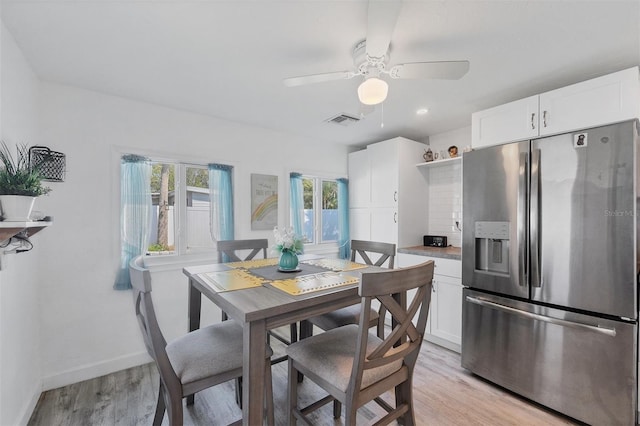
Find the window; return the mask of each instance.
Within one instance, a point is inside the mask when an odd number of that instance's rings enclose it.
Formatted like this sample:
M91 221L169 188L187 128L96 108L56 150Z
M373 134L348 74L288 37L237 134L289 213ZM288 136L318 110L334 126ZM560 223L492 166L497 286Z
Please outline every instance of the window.
M152 216L150 233L147 249L147 255L156 256L182 254L215 249L210 230L210 207L209 180L207 166L152 161L151 189L152 201Z
M303 231L303 235L307 244L317 244L333 242L337 242L339 238L338 205L338 190L336 180L323 179L315 177L302 176L303 192L304 216Z

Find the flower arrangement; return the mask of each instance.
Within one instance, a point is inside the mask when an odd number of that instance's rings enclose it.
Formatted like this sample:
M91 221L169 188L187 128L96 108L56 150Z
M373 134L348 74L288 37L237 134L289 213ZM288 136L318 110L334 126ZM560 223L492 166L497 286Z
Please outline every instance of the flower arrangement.
M297 236L291 227L286 227L280 230L277 226L274 228L275 246L275 250L281 253L286 252L291 252L297 254L301 254L303 251L303 239Z

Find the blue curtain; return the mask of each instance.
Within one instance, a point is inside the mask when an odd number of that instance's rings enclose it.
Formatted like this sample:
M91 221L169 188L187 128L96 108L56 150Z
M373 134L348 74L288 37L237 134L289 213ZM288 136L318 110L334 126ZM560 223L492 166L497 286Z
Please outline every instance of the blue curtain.
M232 166L219 164L208 164L209 176L210 204L210 227L211 235L214 241L227 240L234 240L234 210L233 205ZM223 255L223 261L227 263L228 259Z
M344 259L350 259L350 236L349 221L348 190L348 181L345 177L337 180L338 194L338 208L339 246L339 258Z
M148 159L135 155L126 155L121 158L121 255L120 268L114 286L116 290L132 289L129 273L129 262L135 257L145 253L147 248L151 224L152 204L150 184L152 167Z
M304 212L303 187L302 176L300 173L290 173L290 199L291 225L295 234L299 236L303 236Z

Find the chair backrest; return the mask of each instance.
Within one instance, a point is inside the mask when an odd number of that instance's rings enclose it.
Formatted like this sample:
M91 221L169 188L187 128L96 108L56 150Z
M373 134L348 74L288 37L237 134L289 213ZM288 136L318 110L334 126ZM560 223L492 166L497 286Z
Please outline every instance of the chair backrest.
M359 240L351 240L351 260L356 261L356 254L360 255L366 264L378 266L382 266L388 259L388 268L393 270L396 249L396 245L391 243ZM371 253L381 255L374 263L369 256Z
M144 265L143 256L138 256L131 261L129 265L129 270L133 291L135 311L143 337L145 345L149 354L154 360L157 366L161 378L167 390L173 390L180 389L180 381L172 367L166 352L166 341L159 326L155 312L151 296L152 289L150 272Z
M357 350L348 391L354 393L360 390L363 372L368 369L380 367L402 360L402 368L407 368L409 378L411 377L424 335L430 303L434 261L428 261L412 267L362 274L359 293L362 298ZM372 351L368 350L369 323L371 314L371 303L373 299L378 300L392 316L393 328L386 338ZM406 298L407 290L417 289L413 299L408 304ZM412 320L419 311L416 325Z
M267 258L268 239L248 239L246 240L226 240L217 242L218 260L220 263L228 261L233 262L249 260L253 259L261 250L263 254L263 258ZM251 250L247 256L242 258L235 252L241 250ZM224 259L223 255L227 255L228 259Z

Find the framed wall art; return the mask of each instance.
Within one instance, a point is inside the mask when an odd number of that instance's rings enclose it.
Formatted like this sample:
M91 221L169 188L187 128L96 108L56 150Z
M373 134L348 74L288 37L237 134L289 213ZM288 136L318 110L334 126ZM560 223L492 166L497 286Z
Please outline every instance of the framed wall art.
M278 213L278 176L257 174L251 174L251 230L271 230L277 225Z

